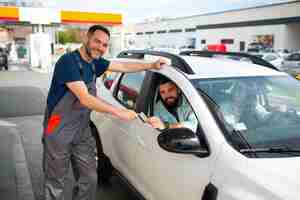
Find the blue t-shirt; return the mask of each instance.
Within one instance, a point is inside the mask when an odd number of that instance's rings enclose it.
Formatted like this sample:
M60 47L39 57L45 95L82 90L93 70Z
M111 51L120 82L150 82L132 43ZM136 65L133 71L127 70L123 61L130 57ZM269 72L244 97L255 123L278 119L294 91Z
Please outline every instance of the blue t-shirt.
M76 81L82 80L87 84L93 81L93 73L92 64L87 62L81 58L79 51L74 51L69 53L64 54L56 63L54 71L50 89L48 94L47 103L49 113L51 113L54 108L60 100L65 94L68 90L66 83ZM96 77L101 76L107 69L110 63L111 62L103 58L102 58L92 60L95 66L95 71ZM83 69L82 70L82 77L80 73L80 68L75 56L76 53L82 64Z

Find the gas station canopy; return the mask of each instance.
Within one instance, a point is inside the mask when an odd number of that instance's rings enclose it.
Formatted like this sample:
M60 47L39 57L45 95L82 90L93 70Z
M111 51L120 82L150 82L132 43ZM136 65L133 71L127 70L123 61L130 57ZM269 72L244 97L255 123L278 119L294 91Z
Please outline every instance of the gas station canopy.
M20 23L43 24L88 24L97 23L111 26L118 25L122 24L122 14L110 13L87 12L75 11L69 11L57 9L49 8L41 8L19 7L0 7L0 21L5 22L16 23Z

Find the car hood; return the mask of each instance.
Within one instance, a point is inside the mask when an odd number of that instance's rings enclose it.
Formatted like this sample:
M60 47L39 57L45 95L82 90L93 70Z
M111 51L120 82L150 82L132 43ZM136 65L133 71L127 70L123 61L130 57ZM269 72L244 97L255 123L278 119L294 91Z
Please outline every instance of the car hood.
M244 199L246 200L251 199L262 200L266 199L279 200L292 200L299 199L300 193L300 157L270 158L250 158L245 156L230 148L225 148L223 152L220 155L216 165L216 172L211 181L220 188L220 196L225 199Z
M300 157L290 157L288 158L281 158L259 159L250 159L248 164L252 172L251 175L257 182L262 184L265 188L267 190L274 194L274 195L280 199L298 199L300 194Z

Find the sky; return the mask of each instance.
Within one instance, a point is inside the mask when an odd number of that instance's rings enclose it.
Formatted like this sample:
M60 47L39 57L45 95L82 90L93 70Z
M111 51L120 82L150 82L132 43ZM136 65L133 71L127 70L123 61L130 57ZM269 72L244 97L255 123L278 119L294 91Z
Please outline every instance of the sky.
M166 17L171 18L188 16L216 12L243 8L276 3L285 2L291 0L108 0L104 1L94 0L44 0L49 7L53 7L63 9L87 11L96 12L108 12L119 13L123 14L123 20L124 24L137 23L145 21L145 19L149 19L157 17Z

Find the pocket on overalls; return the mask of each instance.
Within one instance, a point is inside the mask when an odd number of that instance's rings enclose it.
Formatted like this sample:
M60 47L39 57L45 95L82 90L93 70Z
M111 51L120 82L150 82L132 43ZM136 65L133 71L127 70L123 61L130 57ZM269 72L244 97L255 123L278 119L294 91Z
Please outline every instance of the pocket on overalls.
M57 129L61 122L61 116L56 114L52 115L51 115L49 119L46 127L44 132L45 136L49 136L53 134Z

